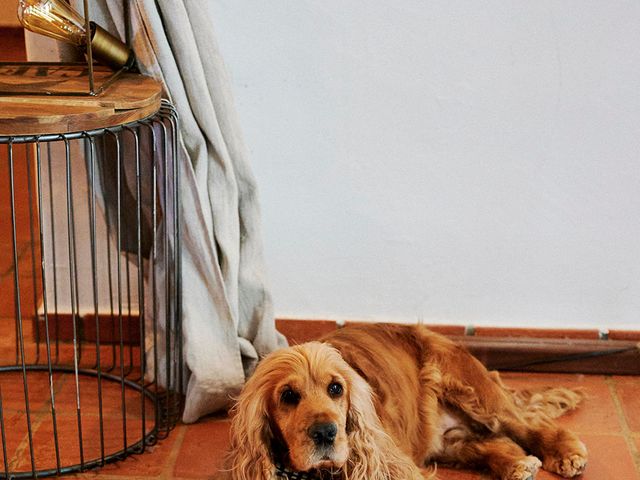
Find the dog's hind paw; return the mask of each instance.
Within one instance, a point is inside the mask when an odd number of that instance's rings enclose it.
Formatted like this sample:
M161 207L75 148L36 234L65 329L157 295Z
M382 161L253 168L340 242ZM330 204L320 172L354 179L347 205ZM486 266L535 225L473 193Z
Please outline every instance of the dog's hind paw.
M511 470L502 480L534 480L538 471L543 463L535 456L527 456L515 464Z
M587 451L582 442L578 442L579 450L568 454L566 454L559 458L545 458L543 465L544 469L558 474L566 478L572 478L581 475L585 470L587 463Z
M586 468L587 462L586 458L579 454L574 454L564 458L558 463L557 467L554 471L564 477L569 478L575 477L582 474Z

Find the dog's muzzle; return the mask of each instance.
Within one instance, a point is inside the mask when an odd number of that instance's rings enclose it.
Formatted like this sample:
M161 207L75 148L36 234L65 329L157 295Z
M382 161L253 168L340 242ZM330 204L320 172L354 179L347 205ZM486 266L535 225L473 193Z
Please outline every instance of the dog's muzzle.
M311 426L308 431L308 435L317 447L329 447L333 445L337 434L338 429L335 423L330 422L328 423L317 423Z

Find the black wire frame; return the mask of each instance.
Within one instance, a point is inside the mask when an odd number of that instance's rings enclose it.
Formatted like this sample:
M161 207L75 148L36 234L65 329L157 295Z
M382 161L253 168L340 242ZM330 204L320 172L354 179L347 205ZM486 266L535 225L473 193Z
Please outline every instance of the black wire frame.
M0 478L38 478L84 471L140 453L169 435L181 413L185 380L182 357L179 169L178 160L178 117L173 105L164 100L159 111L144 120L109 128L63 134L14 136L0 136L0 146L6 149L11 218L4 221L11 238L10 258L15 319L14 341L0 345L0 439L2 443ZM29 220L19 213L27 205L17 205L16 168L24 160L27 173ZM115 194L109 203L99 195L105 163L115 172ZM64 177L65 199L53 196L52 172ZM68 415L71 407L63 411L59 385L65 381L75 415ZM28 248L18 245L18 225L29 230ZM80 209L85 212L88 231L79 232ZM73 162L83 162L87 178L79 178ZM62 271L55 257L65 253L69 262ZM151 231L148 252L144 251L145 224ZM27 281L33 289L33 298L21 294ZM106 238L97 226L101 213L106 226ZM91 272L90 279L82 278L80 263ZM84 199L76 191L80 184L88 192ZM19 262L24 252L30 253L31 262ZM53 428L45 435L39 433L45 423ZM18 415L24 428L15 428L14 417ZM70 441L67 434L70 426L77 436ZM68 286L67 298L63 298L62 282ZM62 312L62 300L68 300L68 311ZM48 451L48 458L39 458L39 451ZM125 236L130 239L128 251L123 244ZM63 217L67 225L53 225ZM76 145L85 155L74 155ZM64 326L73 333L65 339ZM137 316L132 308L137 296ZM103 148L110 141L111 150ZM159 265L164 273L156 274Z

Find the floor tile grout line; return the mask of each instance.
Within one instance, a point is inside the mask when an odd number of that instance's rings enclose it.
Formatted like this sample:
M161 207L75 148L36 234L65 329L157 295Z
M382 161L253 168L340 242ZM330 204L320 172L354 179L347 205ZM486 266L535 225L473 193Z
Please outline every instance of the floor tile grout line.
M174 430L168 435L176 435L174 442L164 468L160 477L169 478L173 478L173 472L175 468L180 451L185 439L186 433L188 427L182 424L178 424Z
M640 475L640 452L632 437L633 432L630 428L626 419L622 404L617 391L617 384L614 378L607 376L605 380L609 388L620 423L622 427L622 433L629 449L638 475Z
M31 455L30 454L28 432L25 432L24 436L16 448L12 461L10 462L10 468L14 468L21 465L23 459L30 459ZM33 412L35 415L31 425L34 443L35 445L35 436L37 431L44 422L47 416L47 413L50 414L50 403L45 403L43 406ZM66 382L64 375L54 381L54 399L56 394L59 394ZM34 459L37 470L37 459ZM28 458L27 456L27 452L29 452Z

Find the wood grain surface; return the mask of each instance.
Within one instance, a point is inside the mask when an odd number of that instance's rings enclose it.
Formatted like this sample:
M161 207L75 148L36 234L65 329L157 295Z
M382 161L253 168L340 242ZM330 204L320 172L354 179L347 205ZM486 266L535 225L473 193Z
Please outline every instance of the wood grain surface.
M125 73L103 92L97 96L21 95L21 91L40 88L44 91L66 92L87 90L87 71L81 67L51 67L15 65L0 67L0 90L12 90L13 93L0 95L0 136L64 133L108 127L130 122L144 118L156 112L160 106L162 90L161 84L149 77L131 73ZM96 75L98 85L110 72L99 68Z

